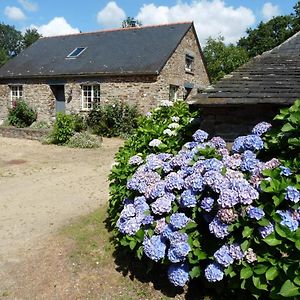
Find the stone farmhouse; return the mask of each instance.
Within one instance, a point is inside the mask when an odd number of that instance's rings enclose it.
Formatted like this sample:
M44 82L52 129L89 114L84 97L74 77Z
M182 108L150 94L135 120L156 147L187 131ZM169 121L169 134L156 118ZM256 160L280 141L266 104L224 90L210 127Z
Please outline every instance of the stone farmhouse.
M300 98L300 31L279 46L254 58L230 74L226 76L214 85L209 87L194 97L188 99L189 104L200 107L204 117L200 127L214 135L220 135L230 140L241 134L248 134L253 126L259 122L264 121L271 121L278 112L280 108L290 106L296 99Z
M193 23L179 23L165 25L120 29L42 38L11 60L0 69L0 120L4 120L13 102L22 99L37 111L39 120L53 120L57 112L76 113L81 112L85 113L92 109L95 104L109 102L114 100L126 102L137 105L142 112L146 112L163 100L189 99L199 90L209 85L209 80L203 60L203 56Z

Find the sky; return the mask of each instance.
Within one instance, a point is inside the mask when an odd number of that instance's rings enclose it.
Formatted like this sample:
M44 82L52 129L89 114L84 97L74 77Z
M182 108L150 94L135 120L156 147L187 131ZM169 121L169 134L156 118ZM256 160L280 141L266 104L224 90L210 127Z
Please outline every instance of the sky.
M140 20L143 25L153 25L189 21L193 21L201 44L205 44L206 38L224 36L226 43L234 43L244 36L247 28L254 27L261 21L267 21L276 15L284 15L292 13L297 0L182 0L178 1L164 0L117 0L113 1L95 0L76 1L66 0L0 0L0 22L14 26L23 32L28 28L36 28L44 36L49 36L82 32L87 32L121 27L122 20L129 16Z

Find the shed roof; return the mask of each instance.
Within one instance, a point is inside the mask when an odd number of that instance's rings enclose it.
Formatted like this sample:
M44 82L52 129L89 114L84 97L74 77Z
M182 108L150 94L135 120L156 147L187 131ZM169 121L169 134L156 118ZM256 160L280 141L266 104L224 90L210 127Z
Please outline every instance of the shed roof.
M269 103L274 103L283 105L293 103L295 99L300 98L300 31L280 45L252 59L248 62L240 67L235 71L227 75L213 86L208 88L190 100L190 104L195 104L211 106L217 106L227 104L235 105L244 104Z
M193 27L193 23L189 22L155 26L140 27L84 33L60 36L40 38L40 39L11 60L0 69L0 78L20 78L43 77L54 77L75 75L79 76L94 75L103 75L158 74L183 38L189 29ZM87 48L76 58L68 58L67 56L77 47Z

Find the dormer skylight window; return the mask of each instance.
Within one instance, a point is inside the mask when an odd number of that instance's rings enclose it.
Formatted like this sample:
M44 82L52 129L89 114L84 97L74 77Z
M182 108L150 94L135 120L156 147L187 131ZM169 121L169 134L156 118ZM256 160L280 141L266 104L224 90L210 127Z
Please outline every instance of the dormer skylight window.
M82 54L86 48L87 47L78 47L74 49L67 57L68 58L76 58Z

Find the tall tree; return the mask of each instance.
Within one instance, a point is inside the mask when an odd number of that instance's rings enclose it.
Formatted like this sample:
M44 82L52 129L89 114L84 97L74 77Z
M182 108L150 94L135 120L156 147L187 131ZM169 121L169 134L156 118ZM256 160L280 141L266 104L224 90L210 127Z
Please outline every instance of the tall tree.
M0 23L0 49L3 49L5 53L9 58L14 56L18 54L22 49L22 39L23 39L22 35L20 31L16 30L14 26L6 25L4 23Z
M35 28L31 29L26 29L26 30L23 36L23 47L26 48L28 47L40 38L41 36Z
M224 38L221 36L216 39L208 38L206 45L203 50L209 76L210 76L212 83L214 83L223 77L227 74L233 71L238 67L248 61L249 59L247 52L242 47L236 46L232 44L226 45L224 42Z
M124 28L133 27L138 27L142 26L142 23L138 20L134 19L136 18L131 17L127 17L122 23L122 27Z
M262 22L254 29L249 28L246 32L247 36L240 39L238 45L244 48L248 53L250 57L253 57L271 49L277 46L282 43L291 36L300 30L300 1L297 1L294 7L294 11L291 15L278 16L273 18L267 22Z

